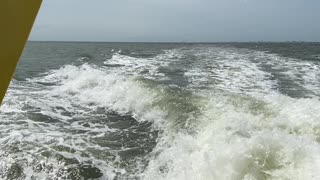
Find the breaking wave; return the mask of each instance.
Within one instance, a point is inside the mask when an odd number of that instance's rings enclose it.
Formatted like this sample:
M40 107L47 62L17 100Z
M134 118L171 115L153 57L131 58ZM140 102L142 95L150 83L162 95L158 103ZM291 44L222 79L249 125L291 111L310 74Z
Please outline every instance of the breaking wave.
M203 46L170 50L156 56L147 58L137 58L114 53L111 59L105 60L104 67L86 63L78 66L70 64L23 81L13 81L1 108L0 165L0 177L4 179L16 178L29 179L74 179L78 178L115 179L228 179L260 180L266 179L319 179L320 155L320 102L318 97L318 64L310 62L303 62L264 52L224 47L204 47ZM306 92L307 96L298 97L285 88L294 88ZM284 79L293 83L284 88ZM185 85L180 82L174 82L178 79L189 83ZM186 57L193 55L191 60L186 63Z

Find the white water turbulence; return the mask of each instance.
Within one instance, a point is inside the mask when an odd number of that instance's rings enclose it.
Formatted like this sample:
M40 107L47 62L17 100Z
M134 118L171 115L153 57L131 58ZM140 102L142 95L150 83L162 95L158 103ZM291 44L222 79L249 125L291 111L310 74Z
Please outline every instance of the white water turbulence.
M49 44L67 49L68 55L73 53L73 48L85 48L88 58L79 61L80 56L69 62L33 75L23 75L24 79L15 78L11 85L0 112L0 179L91 179L192 180L320 180L320 106L319 63L273 52L272 45L269 51L251 48L251 46L240 47L236 44L181 44L177 45L157 44L136 44L136 48L129 44L72 44Z
M319 90L318 84L319 76L309 74L319 72L311 71L306 73L298 70L306 67L319 68L318 64L314 64L297 60L290 61L286 58L259 52L229 48L225 49L219 48L206 48L199 50L191 50L202 56L201 62L185 73L192 82L191 87L199 87L204 82L207 87L210 81L213 85L210 89L198 93L203 99L201 112L195 120L197 124L193 129L196 133L179 132L172 137L163 137L154 151L155 156L151 161L145 173L145 179L191 179L226 179L235 180L288 179L319 179L320 175L317 170L320 165L319 126L320 128L320 102L318 97L308 98L293 98L279 92L280 80L275 79L272 70L265 71L264 63L273 64L272 68L282 70L282 75L288 75L290 79L294 77L302 77L300 82L306 89L304 96L309 92L313 93ZM210 64L216 67L207 68Z

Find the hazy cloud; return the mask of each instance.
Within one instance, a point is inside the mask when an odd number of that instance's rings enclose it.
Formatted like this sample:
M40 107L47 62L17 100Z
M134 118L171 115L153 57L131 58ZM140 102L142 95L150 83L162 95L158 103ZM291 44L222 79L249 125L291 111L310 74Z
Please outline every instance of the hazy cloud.
M203 41L207 42L218 41L257 41L261 40L270 41L285 41L289 40L320 41L320 25L318 22L320 18L320 1L316 0L112 0L108 1L104 0L97 0L93 1L83 0L44 0L44 2L31 36L31 40L54 40L103 41Z

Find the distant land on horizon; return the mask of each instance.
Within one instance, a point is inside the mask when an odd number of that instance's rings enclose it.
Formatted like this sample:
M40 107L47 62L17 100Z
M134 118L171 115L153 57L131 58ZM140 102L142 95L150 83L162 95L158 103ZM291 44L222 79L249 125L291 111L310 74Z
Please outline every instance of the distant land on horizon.
M219 44L238 43L320 43L320 41L230 41L204 42L188 42L170 41L169 42L163 41L122 41L66 41L60 40L56 41L50 40L30 40L27 42L55 42L74 43L164 43L183 44Z

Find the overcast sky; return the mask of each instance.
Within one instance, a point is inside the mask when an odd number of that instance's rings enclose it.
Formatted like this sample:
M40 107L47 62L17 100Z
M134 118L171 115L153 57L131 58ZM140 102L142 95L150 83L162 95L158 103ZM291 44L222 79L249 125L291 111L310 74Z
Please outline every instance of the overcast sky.
M320 0L44 0L32 33L30 39L35 40L72 41L132 41L173 42L209 42L232 41L289 41L293 40L300 41L320 41Z

